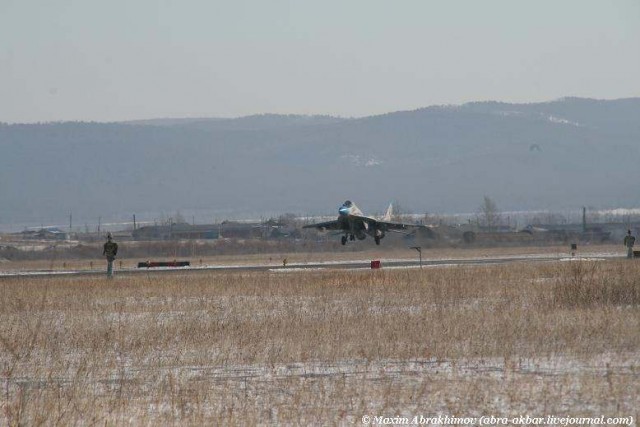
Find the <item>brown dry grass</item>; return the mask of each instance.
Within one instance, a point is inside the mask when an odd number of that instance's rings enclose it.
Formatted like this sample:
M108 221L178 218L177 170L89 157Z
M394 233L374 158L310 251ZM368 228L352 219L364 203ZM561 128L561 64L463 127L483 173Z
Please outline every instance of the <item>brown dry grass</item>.
M533 415L559 414L639 416L640 397L640 263L623 261L582 262L370 271L330 271L293 273L152 275L109 279L13 279L0 281L1 424L60 425L79 424L253 424L257 423L328 424L359 422L361 415Z

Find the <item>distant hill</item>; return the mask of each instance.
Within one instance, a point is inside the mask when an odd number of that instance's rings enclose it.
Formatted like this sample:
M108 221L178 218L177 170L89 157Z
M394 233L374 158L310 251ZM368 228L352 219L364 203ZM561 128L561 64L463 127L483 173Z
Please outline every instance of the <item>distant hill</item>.
M584 206L615 207L640 207L639 175L640 159L640 99L600 100L568 98L546 103L512 104L493 102L471 103L460 106L439 106L356 119L323 116L267 115L230 119L166 119L119 123L83 123L75 122L0 126L0 224L60 221L72 212L78 224L98 218L114 218L137 213L139 219L151 220L175 212L212 212L220 218L242 215L259 216L274 213L333 214L343 199L352 198L367 212L381 212L392 199L413 212L475 212L486 194L503 209L544 209L559 210Z

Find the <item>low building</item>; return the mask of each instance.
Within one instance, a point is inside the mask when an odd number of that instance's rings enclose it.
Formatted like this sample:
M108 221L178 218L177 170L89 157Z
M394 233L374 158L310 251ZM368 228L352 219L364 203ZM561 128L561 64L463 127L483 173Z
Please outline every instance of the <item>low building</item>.
M70 234L56 227L46 227L38 230L25 230L20 233L21 239L26 240L40 240L63 241L70 240Z
M215 239L219 238L219 227L216 225L192 225L185 223L178 223L168 225L144 226L138 228L132 232L133 239L137 241L160 240L202 239Z

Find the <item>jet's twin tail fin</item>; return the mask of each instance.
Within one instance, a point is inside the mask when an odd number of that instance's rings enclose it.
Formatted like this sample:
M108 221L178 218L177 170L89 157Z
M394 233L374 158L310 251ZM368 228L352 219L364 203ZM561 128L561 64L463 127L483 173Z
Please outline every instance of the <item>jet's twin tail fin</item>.
M391 202L385 214L382 219L384 221L390 222L393 214L393 206Z

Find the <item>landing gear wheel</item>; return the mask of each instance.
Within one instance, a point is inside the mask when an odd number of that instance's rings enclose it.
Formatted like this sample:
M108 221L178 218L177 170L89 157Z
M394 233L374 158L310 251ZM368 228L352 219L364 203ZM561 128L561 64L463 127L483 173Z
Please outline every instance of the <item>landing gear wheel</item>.
M347 236L342 236L341 240L341 244L344 245L346 245L347 241Z
M379 236L375 236L374 238L376 245L380 245L380 238Z
M352 233L349 237L350 241L355 241L355 237Z

